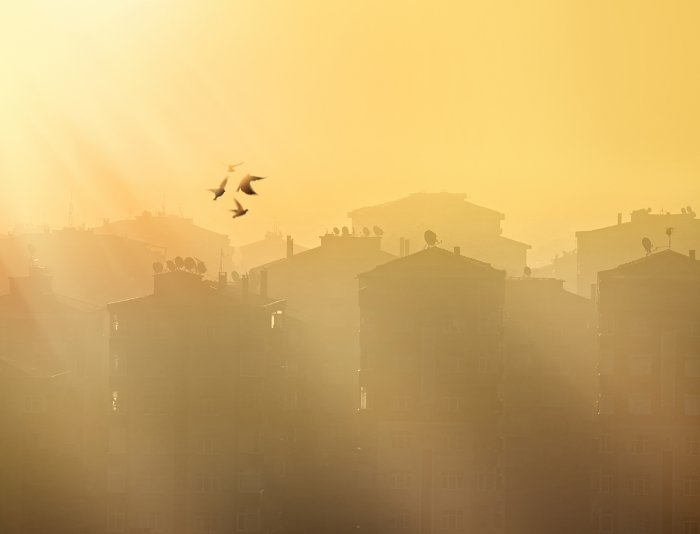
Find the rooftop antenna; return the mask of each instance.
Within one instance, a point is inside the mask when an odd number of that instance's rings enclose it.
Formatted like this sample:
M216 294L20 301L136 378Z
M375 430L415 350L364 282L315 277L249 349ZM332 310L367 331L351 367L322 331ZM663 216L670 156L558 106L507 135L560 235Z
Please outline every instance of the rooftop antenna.
M336 235L336 236L340 234L340 229L338 227L334 227L333 230L334 235Z
M672 227L668 227L665 232L668 237L668 245L669 251L671 248L671 238L674 231L674 228Z
M382 236L384 232L383 229L378 226L375 225L373 228L373 231L376 236Z
M68 227L73 227L74 217L74 206L72 202L69 203L68 212Z
M642 246L644 247L647 256L651 254L652 250L652 246L653 246L651 241L648 237L644 237L642 240Z
M530 267L529 266L525 266L523 271L526 278L527 277L531 277L532 273L532 271Z
M363 229L363 233L365 237L369 237L371 233L369 229L370 228L364 227Z
M440 243L437 238L437 234L434 232L430 230L426 230L424 234L424 238L426 243L426 248L431 248L435 246Z

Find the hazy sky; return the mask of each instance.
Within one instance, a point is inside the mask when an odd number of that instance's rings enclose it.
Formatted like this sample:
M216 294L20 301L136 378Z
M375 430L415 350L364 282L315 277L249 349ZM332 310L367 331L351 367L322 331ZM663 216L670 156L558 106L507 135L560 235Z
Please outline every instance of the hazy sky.
M65 225L72 201L76 220L91 224L162 207L194 217L198 223L229 233L236 245L261 236L275 224L309 244L328 227L343 224L348 210L420 191L464 191L473 202L506 212L505 235L531 243L535 264L560 248L573 246L573 231L616 222L616 213L644 207L677 211L681 205L700 204L700 3L696 1L592 0L477 1L204 1L46 1L0 2L0 232L21 221ZM259 186L260 196L246 201L251 213L236 221L229 220L230 195L214 204L205 190L219 183L228 163L246 162L242 170L271 177Z

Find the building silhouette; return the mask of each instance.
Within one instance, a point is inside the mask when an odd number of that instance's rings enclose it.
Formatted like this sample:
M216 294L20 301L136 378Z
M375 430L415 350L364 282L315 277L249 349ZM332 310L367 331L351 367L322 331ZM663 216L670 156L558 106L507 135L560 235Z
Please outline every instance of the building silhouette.
M502 429L504 445L505 501L505 534L566 533L590 533L590 445L593 434L593 407L595 402L596 380L594 306L592 301L564 290L562 280L524 277L506 281L504 320L504 370L500 389L504 406Z
M484 263L435 246L381 265L359 277L361 321L360 342L362 355L359 404L363 430L363 463L373 475L366 477L369 496L364 529L377 533L392 532L432 533L457 531L482 532L501 532L503 486L499 429L501 408L497 391L502 367L503 313L505 273Z
M593 483L595 493L592 505L594 531L601 533L624 532L694 533L700 530L700 264L693 257L665 250L600 273L598 277L599 319L599 390Z
M40 269L32 269L29 276L10 279L10 293L0 297L0 427L2 431L0 450L3 460L0 470L0 532L11 534L54 532L60 534L101 532L103 503L100 497L104 470L105 421L100 406L106 387L105 359L106 353L106 318L103 310L52 292L50 275Z
M649 238L655 251L669 247L669 239L666 233L668 228L673 228L671 239L671 250L686 251L692 249L700 249L700 222L692 209L683 208L680 213L652 213L650 209L639 209L632 212L628 221L624 221L622 214L618 214L617 224L593 230L576 232L577 248L577 293L583 296L590 296L591 286L597 283L597 274L601 271L611 269L621 264L635 260L645 252L642 243L643 238Z
M531 246L502 236L501 223L506 216L501 213L466 201L466 194L443 193L414 193L407 197L379 205L360 208L352 211L347 215L351 218L353 227L358 231L364 228L372 229L376 225L384 231L383 246L385 250L392 252L402 251L401 238L408 240L409 253L412 245L415 251L423 246L423 233L427 227L436 232L444 247L451 248L458 245L466 256L490 263L500 269L505 269L511 277L520 275L526 264L526 255Z
M290 235L285 237L279 232L266 232L265 237L260 240L240 246L235 248L239 256L235 267L242 272L246 272L256 267L282 259L290 255L298 254L308 249L294 242Z
M203 281L200 275L182 270L155 274L152 295L110 304L110 394L108 496L108 524L111 531L183 533L224 532L277 532L280 518L268 512L268 503L281 500L276 491L287 467L287 453L295 440L295 429L285 424L284 413L295 408L298 399L278 382L288 366L287 353L280 349L278 333L284 322L284 302L263 298L248 289L247 277L235 286L229 286L223 273L218 283Z

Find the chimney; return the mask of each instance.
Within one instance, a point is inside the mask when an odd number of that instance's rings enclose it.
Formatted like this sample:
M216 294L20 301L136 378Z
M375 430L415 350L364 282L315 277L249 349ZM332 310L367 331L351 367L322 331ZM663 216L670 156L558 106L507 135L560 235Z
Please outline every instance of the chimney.
M618 213L617 216L617 223L618 225L622 224L622 213Z
M691 249L690 251L689 249L689 255L690 259L695 260L696 260L696 253L695 249Z
M249 282L249 275L246 274L241 277L241 295L243 299L243 300L247 300L248 296Z
M405 243L405 238L401 237L400 240L400 250L399 257L403 257L405 254L404 255Z
M222 292L226 290L227 286L227 273L225 272L219 272L218 281L218 289Z
M409 239L405 239L404 244L404 255L407 256L409 255L410 251L410 241Z
M455 246L454 249L454 254L459 255L461 255L461 250L459 246Z
M268 273L267 269L263 269L260 271L259 290L260 297L267 298L268 286Z
M287 235L286 238L286 256L287 258L291 258L293 256L294 252L293 239L291 235Z

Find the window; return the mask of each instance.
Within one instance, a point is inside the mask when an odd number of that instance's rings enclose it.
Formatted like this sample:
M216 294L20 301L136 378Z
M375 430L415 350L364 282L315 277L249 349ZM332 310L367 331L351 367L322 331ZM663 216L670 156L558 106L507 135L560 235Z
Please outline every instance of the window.
M630 519L630 534L646 534L650 532L650 527L649 520L645 517L634 517Z
M649 447L649 439L645 436L634 436L632 439L632 453L637 454L644 454L648 453Z
M594 489L597 493L604 494L608 494L612 493L613 489L613 475L609 472L605 470L601 470L596 473L594 480Z
M111 397L111 406L112 412L121 414L125 413L125 401L122 394L119 390L113 390Z
M684 370L685 376L690 377L700 377L700 355L693 355L685 358Z
M117 314L113 314L111 320L111 328L114 333L118 332L119 328L119 321L118 316Z
M450 471L446 472L442 472L441 477L441 484L443 489L450 490L459 490L463 489L463 483L464 477L462 472L458 471Z
M456 530L464 528L464 514L462 510L446 510L441 512L440 517L440 528L447 530Z
M406 530L410 528L410 519L409 514L405 511L399 511L391 514L390 519L390 523L393 530Z
M684 394L684 411L685 415L694 416L700 415L700 395L695 393L691 394Z
M198 493L216 493L218 490L218 481L216 477L210 474L196 473L194 481L194 490Z
M411 487L412 483L412 474L408 471L392 471L389 476L389 481L391 489L407 489Z
M217 516L212 513L208 513L204 514L199 514L196 518L196 530L197 534L206 534L213 533L217 531Z
M262 488L261 478L261 474L257 472L250 471L248 472L239 473L238 478L238 491L242 493L258 493Z
M201 437L196 440L196 453L207 456L219 454L220 450L220 442L219 438L213 437Z
M117 351L115 351L110 354L110 368L113 375L125 375L125 358Z
M361 386L360 389L360 409L362 410L366 410L367 408L367 389L365 386Z
M107 474L107 488L109 493L124 493L126 490L126 476L122 467L118 467L114 466L109 468Z
M601 415L610 415L614 413L614 398L609 394L603 394L599 397L598 404L598 413Z
M614 374L614 362L615 354L611 351L605 350L600 352L599 369L599 374L603 376L609 376Z
M632 376L646 376L651 375L652 369L652 358L650 354L644 353L631 354L628 363L628 373Z
M597 443L597 449L599 453L604 454L608 454L612 453L612 436L608 434L603 434L598 437Z
M125 531L126 527L126 516L125 512L121 511L110 511L108 518L108 532L121 532Z
M696 437L687 437L686 440L686 455L692 456L696 456L700 455L700 438Z
M392 410L397 411L409 411L411 404L411 400L409 395L404 393L392 395Z
M30 414L38 414L46 412L46 399L44 395L38 394L30 394L25 397L24 402L24 412Z
M683 534L700 534L700 518L696 517L687 517L683 519L682 523L683 525Z
M163 514L159 512L152 512L148 514L147 527L151 532L155 533L164 532L164 521Z
M684 496L693 497L700 497L700 477L696 476L687 476L684 480Z
M245 454L255 454L261 452L261 439L259 431L248 430L250 431L241 431L238 435L238 452Z
M445 397L445 407L447 412L450 413L455 414L464 412L466 406L466 402L464 398L459 396L451 396L449 397Z
M256 532L260 530L260 510L255 504L242 504L239 508L236 517L236 530L239 532Z
M612 534L613 532L614 520L613 515L609 512L601 511L598 516L598 534Z
M496 474L491 470L481 468L477 471L476 478L476 485L478 490L481 491L486 492L495 490L496 486Z
M143 487L143 491L147 493L162 493L166 489L165 487L166 485L164 473L153 470L145 473L144 478Z
M403 431L393 431L390 437L391 447L395 449L407 449L411 448L412 444L412 437L410 433Z
M628 395L628 409L630 414L637 415L646 415L651 414L651 396L647 394L634 393Z
M444 448L447 450L454 451L463 450L465 445L464 435L460 432L455 430L448 430L444 438Z
M283 323L283 311L279 310L271 314L271 318L270 325L271 329L274 329L281 328Z
M642 475L640 476L634 476L630 477L630 492L632 495L636 495L640 496L649 494L649 489L650 483L649 476Z
M212 397L205 397L199 399L197 404L197 408L200 415L218 415L220 412L220 404L219 399Z

